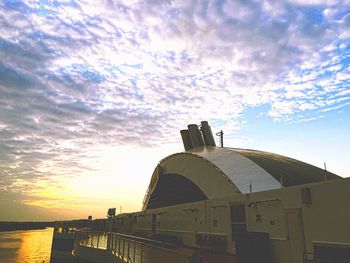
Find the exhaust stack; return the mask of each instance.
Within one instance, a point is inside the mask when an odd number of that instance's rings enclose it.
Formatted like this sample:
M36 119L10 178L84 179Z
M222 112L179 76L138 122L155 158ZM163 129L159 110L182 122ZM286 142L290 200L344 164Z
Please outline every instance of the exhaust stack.
M190 150L197 147L206 146L216 146L216 144L210 127L207 121L202 121L199 129L198 125L194 124L190 124L188 125L188 129L180 131L185 151Z
M212 133L211 128L208 123L207 121L202 121L201 124L201 130L204 140L206 146L216 146L216 144Z
M189 133L190 132L186 129L187 130L182 130L180 131L182 139L183 144L185 149L185 151L189 150L193 148Z
M204 141L201 132L199 130L198 125L194 124L190 124L189 126L188 124L188 128L190 139L192 143L193 148L200 147L200 146L204 146Z

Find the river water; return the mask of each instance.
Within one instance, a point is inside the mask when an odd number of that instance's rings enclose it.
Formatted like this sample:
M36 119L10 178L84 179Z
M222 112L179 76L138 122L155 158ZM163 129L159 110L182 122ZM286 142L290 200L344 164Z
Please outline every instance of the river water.
M53 233L53 228L48 228L41 230L33 230L0 232L0 263L48 263L50 259L51 246Z

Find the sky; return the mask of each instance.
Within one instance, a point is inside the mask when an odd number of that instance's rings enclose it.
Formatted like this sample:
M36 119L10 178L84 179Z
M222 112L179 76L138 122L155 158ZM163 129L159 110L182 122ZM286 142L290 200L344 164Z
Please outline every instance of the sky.
M348 152L350 145L350 0L263 0L259 1L221 0L151 0L147 1L131 0L120 1L114 0L46 0L38 1L0 0L0 220L51 220L94 217L103 219L109 206L127 212L139 210L153 170L161 159L172 153L183 151L180 133L188 124L208 120L214 132L224 130L224 146L263 150L286 155L322 167L326 163L328 170L344 177L350 177L350 158Z

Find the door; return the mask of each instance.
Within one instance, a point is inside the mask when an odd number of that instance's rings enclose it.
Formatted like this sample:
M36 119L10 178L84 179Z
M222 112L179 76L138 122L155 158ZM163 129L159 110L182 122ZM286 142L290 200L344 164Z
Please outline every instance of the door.
M247 234L246 225L246 221L245 204L234 204L230 206L231 233L231 238L235 243L236 255L238 262L243 263L249 263L250 259L251 249L248 238Z
M302 214L300 209L287 209L289 210L285 210L285 215L287 227L287 231L289 246L289 250L290 258L289 262L292 263L298 263L303 262L303 257L305 245L304 242L303 223Z
M246 225L246 216L245 205L236 204L238 205L231 205L231 216L232 234L232 238L235 242L236 250L236 256L239 263L271 263L270 248L269 234L261 232L248 232Z

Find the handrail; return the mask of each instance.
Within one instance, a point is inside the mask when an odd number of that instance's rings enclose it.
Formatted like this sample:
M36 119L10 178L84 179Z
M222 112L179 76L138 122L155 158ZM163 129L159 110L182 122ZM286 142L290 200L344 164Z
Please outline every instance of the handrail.
M133 236L114 232L104 232L94 231L78 230L76 232L85 233L86 238L81 238L79 241L79 245L96 249L104 250L108 253L114 255L123 262L130 263L143 263L152 262L149 258L151 254L158 258L161 257L165 258L170 257L175 258L177 262L186 263L190 262L192 254L187 251L181 250L175 245L156 240L147 239L147 238Z
M84 230L76 230L76 232L85 233L89 235L95 235L99 236L103 235L114 236L122 237L122 238L141 243L144 243L156 245L162 247L172 248L176 248L177 246L173 244L164 242L158 240L154 240L141 237L124 234L120 233L112 232L90 231Z

